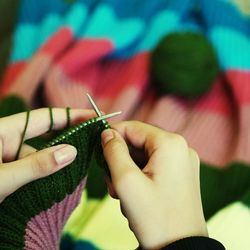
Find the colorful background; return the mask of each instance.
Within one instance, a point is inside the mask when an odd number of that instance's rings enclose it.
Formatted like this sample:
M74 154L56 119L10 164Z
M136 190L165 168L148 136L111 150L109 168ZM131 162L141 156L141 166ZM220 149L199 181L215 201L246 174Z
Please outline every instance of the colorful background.
M208 221L210 236L219 240L230 250L249 250L250 242L248 233L250 229L250 43L250 0L244 0L109 0L19 0L0 0L0 71L1 77L0 94L1 100L12 94L21 97L29 108L48 106L89 108L90 106L85 96L86 91L91 94L103 111L107 113L120 110L124 111L118 120L135 119L159 126L167 130L177 132L183 135L191 146L199 153L201 160L201 186L205 217ZM201 97L191 100L170 94L158 95L150 76L150 55L162 37L175 31L194 31L205 35L212 44L216 52L220 67L220 73L207 93ZM74 212L66 225L61 242L61 249L104 249L111 250L134 249L138 244L128 227L127 222L121 215L118 202L106 196L106 189L99 169L94 167L90 171L87 187L84 192L80 204Z

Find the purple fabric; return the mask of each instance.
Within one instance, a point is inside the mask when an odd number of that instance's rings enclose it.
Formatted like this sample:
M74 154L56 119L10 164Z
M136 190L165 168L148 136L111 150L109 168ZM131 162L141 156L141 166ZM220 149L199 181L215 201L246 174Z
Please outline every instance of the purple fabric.
M81 195L82 191L86 184L86 177L84 180L80 183L72 194L66 196L61 202L55 203L52 207L45 211L43 211L39 214L32 218L30 220L27 224L26 232L25 237L25 245L24 250L54 250L59 249L60 238L63 227L67 220L70 215L79 202Z

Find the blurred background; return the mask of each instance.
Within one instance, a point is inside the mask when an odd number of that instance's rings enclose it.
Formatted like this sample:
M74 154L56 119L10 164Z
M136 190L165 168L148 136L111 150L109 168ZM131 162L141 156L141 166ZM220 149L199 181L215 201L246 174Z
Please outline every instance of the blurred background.
M140 120L183 135L191 146L197 151L201 159L201 189L205 216L208 221L210 236L222 241L228 250L249 250L250 242L247 234L250 230L250 57L250 0L63 0L0 0L0 117L34 108L51 106L56 107L91 108L84 93L90 93L100 108L107 113L122 110L122 114L115 121L133 119ZM133 249L138 245L125 220L119 211L119 203L107 197L101 171L96 167L90 168L88 184L83 194L81 202L66 225L61 243L61 249L103 249L112 250Z

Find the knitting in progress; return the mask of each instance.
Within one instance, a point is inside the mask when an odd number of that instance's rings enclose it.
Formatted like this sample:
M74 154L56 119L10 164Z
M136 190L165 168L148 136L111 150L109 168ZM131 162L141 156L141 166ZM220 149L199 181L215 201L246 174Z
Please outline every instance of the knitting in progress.
M0 72L1 76L0 95L1 100L13 93L25 102L24 106L30 109L47 106L56 107L89 108L89 104L82 94L89 92L106 114L120 109L124 113L115 120L135 119L143 121L184 136L190 146L198 152L201 162L200 174L202 199L210 237L217 239L229 250L249 250L250 242L249 233L250 227L250 104L250 9L248 0L126 0L77 0L73 1L59 0L10 0L0 2L0 24ZM98 162L89 167L88 182L83 192L79 205L70 217L64 228L60 248L64 250L92 249L117 250L128 250L137 248L138 243L119 210L119 203L113 200L107 195L102 175L99 171ZM175 33L185 33L194 32L206 38L214 49L218 63L214 81L207 83L211 73L209 65L207 74L192 75L193 79L199 78L195 86L208 86L199 96L191 100L184 96L175 96L178 91L176 82L171 82L171 93L159 93L152 79L150 68L152 55L163 38ZM13 216L6 223L6 231L19 234L19 228L13 226L16 220ZM0 114L6 114L6 106L0 105ZM36 215L54 205L49 205L34 213ZM185 56L185 65L189 66L188 56L192 59L188 52ZM20 215L12 210L15 206L4 212ZM191 62L189 73L197 67ZM195 91L192 86L185 86L188 91ZM94 151L91 147L86 149L86 154ZM28 216L19 220L28 222ZM182 55L178 57L182 66ZM20 112L21 104L15 111ZM72 181L67 179L67 187ZM47 194L42 188L43 196ZM10 101L7 106L11 108Z
M6 250L25 249L29 250L34 249L39 250L46 249L50 250L59 249L61 234L64 225L69 216L78 203L83 189L86 184L86 177L88 168L94 151L96 157L100 158L102 157L100 141L100 132L109 125L94 118L77 125L64 131L58 136L39 149L50 147L62 143L74 145L79 152L74 162L67 167L52 175L42 179L34 181L21 188L9 196L1 203L0 210L0 249ZM28 122L29 112L27 112L27 119L24 131L25 132ZM99 163L104 164L104 159L99 159Z

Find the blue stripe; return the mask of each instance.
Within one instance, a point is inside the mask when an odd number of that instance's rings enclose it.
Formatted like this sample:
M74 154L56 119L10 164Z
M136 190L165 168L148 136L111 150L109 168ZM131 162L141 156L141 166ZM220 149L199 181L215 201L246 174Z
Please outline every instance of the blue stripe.
M22 0L21 2L21 6L19 14L19 23L30 23L34 24L38 23L49 14L53 14L55 13L62 14L66 12L69 6L66 3L66 1L58 0L52 0L54 1L48 0L44 0L40 1L34 0Z
M212 28L216 26L224 26L241 32L249 36L250 36L250 19L243 15L241 13L237 8L236 6L231 3L227 2L224 0L214 0L210 1L206 0L201 0L201 7L202 15L205 20L206 24L209 28Z
M102 0L101 3L110 5L114 10L116 14L119 18L124 18L135 17L143 19L143 21L147 21L154 17L158 12L168 10L166 11L171 11L178 12L180 16L181 14L187 12L189 8L190 9L192 5L192 1L188 0L135 0L128 0L124 1L114 0Z
M21 0L21 4L18 17L18 22L21 23L28 23L37 24L41 22L47 15L54 14L62 16L67 15L67 12L70 11L71 7L75 5L82 5L83 8L86 8L91 11L91 10L98 1L96 0L77 0L72 4L68 4L66 0Z

